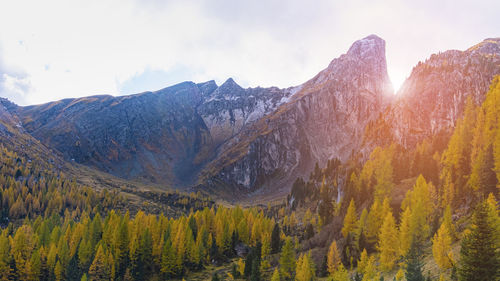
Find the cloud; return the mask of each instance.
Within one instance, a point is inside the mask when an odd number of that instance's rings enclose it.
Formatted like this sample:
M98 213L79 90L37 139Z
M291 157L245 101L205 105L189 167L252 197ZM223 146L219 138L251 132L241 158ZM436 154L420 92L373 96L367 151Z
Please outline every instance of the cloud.
M1 48L0 49L0 96L8 99L16 103L26 103L25 97L29 94L31 87L29 76L25 73L21 71L15 71L6 67L3 63Z
M272 86L287 87L301 83L312 77L334 58L345 52L354 41L372 33L379 35L386 40L389 72L393 80L403 80L419 60L423 60L432 53L449 49L464 49L488 37L498 36L494 11L500 10L499 1L424 1L372 0L335 1L319 0L312 2L293 0L288 1L272 0L239 1L223 0L101 0L53 0L41 1L20 0L0 2L0 42L3 47L4 65L21 70L23 75L10 75L2 80L12 88L11 93L23 98L16 101L22 104L40 103L63 98L100 94L119 95L158 89L183 80L203 81L215 79L219 84L230 76L244 86Z

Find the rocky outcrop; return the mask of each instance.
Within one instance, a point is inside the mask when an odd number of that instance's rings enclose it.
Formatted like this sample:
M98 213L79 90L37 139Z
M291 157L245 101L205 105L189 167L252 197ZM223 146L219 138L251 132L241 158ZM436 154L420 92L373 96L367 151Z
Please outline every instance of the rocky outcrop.
M376 117L390 101L393 95L391 86L387 73L385 54L385 41L373 35L354 43L347 53L332 61L328 67L310 80L295 88L296 93L291 97L289 102L282 105L275 111L243 130L241 134L227 142L219 149L217 158L208 164L202 172L202 180L217 179L221 182L238 184L248 188L267 185L275 189L281 187L288 188L287 184L298 176L309 172L316 162L323 164L332 157L346 159L359 148L366 123Z
M438 133L449 133L463 113L466 102L469 97L478 105L484 101L485 95L494 76L500 74L500 38L490 38L464 51L452 50L433 55L424 62L419 62L401 88L393 105L381 116L385 125L389 127L386 131L392 133L392 141L398 142L406 147L411 148L424 139ZM374 136L367 136L368 140ZM374 129L380 131L380 127Z

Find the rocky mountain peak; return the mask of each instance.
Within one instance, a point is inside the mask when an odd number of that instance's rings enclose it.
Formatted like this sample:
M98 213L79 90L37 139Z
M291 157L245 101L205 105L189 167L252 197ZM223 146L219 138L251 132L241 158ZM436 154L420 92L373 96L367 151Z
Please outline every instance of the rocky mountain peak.
M362 39L355 41L348 50L347 55L350 56L365 60L372 58L378 58L382 57L385 58L385 41L381 38L375 35L370 35Z
M467 52L475 53L488 54L493 54L500 55L500 37L496 37L498 38L488 38L484 40L480 43L468 49Z
M242 87L235 82L233 78L229 78L219 87L219 91L230 92L235 92L242 91L243 89Z
M385 52L385 41L376 35L370 35L362 39L358 40L352 44L347 53L331 61L328 67L322 71L312 79L305 83L305 88L313 86L318 86L326 83L338 84L341 80L344 83L353 83L360 91L363 90L372 94L378 94L385 99L392 99L393 89L387 71L387 66Z

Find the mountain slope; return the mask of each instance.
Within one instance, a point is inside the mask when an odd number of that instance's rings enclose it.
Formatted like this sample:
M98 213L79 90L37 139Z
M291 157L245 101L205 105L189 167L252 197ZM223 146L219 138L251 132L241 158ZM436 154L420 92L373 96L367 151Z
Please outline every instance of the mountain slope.
M387 73L385 57L385 42L377 36L372 35L354 43L346 54L332 61L328 67L310 80L298 87L298 91L289 102L283 105L275 112L263 118L243 131L241 135L225 144L220 150L221 154L203 170L201 178L209 181L214 179L217 184L238 184L249 188L268 184L267 192L286 187L297 176L308 173L316 162L323 164L332 157L338 157L345 160L360 147L362 136L366 123L376 117L392 99L392 89Z
M300 86L286 89L270 88L242 88L230 79L218 87L213 81L198 84L186 82L158 91L120 97L100 96L62 100L41 105L22 107L12 105L9 111L18 117L26 131L46 145L61 152L65 159L90 166L123 178L184 187L196 184L210 183L212 179L224 179L227 184L250 188L258 187L269 180L273 175L285 175L299 171L306 172L318 161L322 163L333 156L348 157L359 145L359 141L351 142L350 139L359 137L367 120L373 118L383 107L392 90L387 75L385 57L385 41L373 35L353 44L346 54L335 60L314 78Z
M464 51L452 50L433 55L424 62L420 62L413 69L411 74L398 92L397 99L372 128L365 138L369 141L381 144L391 140L400 143L406 147L413 147L424 139L442 132L449 134L459 118L462 116L468 96L477 106L483 102L492 80L495 75L500 74L500 38L490 38Z
M213 152L217 146L238 133L242 126L257 119L277 105L285 95L285 91L274 88L241 89L231 78L219 87L212 81L198 84L186 82L159 91L121 97L103 96L96 96L74 99L67 99L42 105L12 108L13 112L19 116L26 131L47 145L60 151L66 159L94 167L125 179L137 179L164 184L185 186L192 184L196 177L197 169L213 156Z

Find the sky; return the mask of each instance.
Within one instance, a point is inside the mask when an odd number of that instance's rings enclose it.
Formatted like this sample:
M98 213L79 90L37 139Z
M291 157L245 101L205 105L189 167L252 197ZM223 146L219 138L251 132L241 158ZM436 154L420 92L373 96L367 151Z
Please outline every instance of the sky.
M347 1L305 0L255 0L249 1L227 0L98 0L40 0L0 0L0 95L20 105L38 104L65 98L102 94L123 95L156 90L184 81L204 82L213 79L219 84L231 77L243 87L271 86L288 87L303 83L327 66L331 60L346 52L352 43L371 34L376 34L385 40L389 75L396 90L410 73L413 66L437 52L452 49L464 50L486 38L500 36L500 1L424 0L415 1L389 0Z

